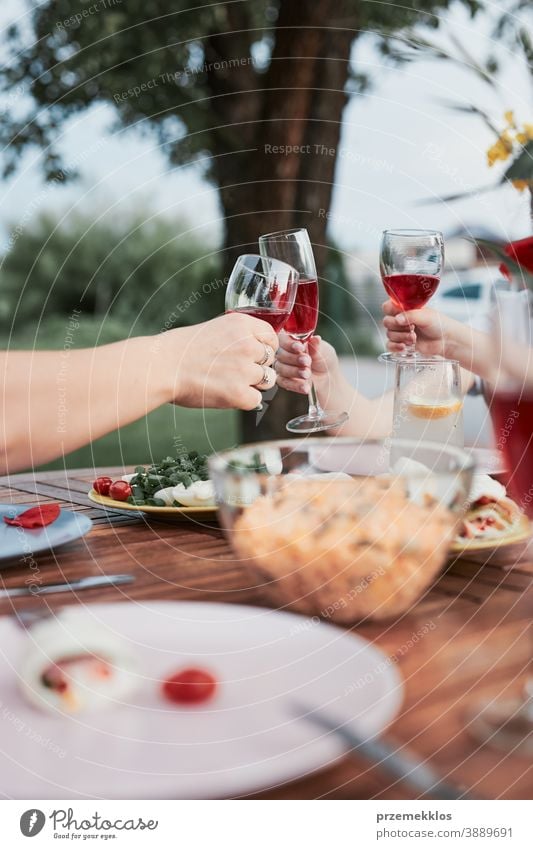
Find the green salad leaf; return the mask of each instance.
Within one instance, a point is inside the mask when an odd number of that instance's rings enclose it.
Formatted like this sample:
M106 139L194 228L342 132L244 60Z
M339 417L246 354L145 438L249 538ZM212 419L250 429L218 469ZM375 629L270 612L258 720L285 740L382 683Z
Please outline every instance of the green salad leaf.
M166 506L160 498L154 498L154 494L161 489L182 484L187 488L197 481L204 481L208 479L207 456L194 451L180 453L177 457L168 456L159 463L155 463L147 467L141 466L135 467L135 476L129 481L133 491L127 502L137 506Z

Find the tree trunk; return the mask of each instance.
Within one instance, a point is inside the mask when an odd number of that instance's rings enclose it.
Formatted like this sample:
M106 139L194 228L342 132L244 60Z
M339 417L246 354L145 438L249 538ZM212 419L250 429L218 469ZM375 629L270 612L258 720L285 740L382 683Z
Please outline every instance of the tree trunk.
M343 111L347 99L345 88L349 73L349 60L356 22L348 14L347 8L354 5L343 0L323 0L319 3L303 3L299 0L282 0L275 32L275 43L269 68L265 75L255 77L258 90L246 92L247 110L239 109L239 121L246 112L248 123L242 129L240 148L254 148L246 152L220 157L215 166L226 223L224 258L228 271L238 254L258 251L257 239L260 233L303 226L309 229L319 275L325 264L327 213L330 205ZM306 398L277 389L267 402L264 413L243 414L242 425L245 442L286 436L285 422L306 409Z

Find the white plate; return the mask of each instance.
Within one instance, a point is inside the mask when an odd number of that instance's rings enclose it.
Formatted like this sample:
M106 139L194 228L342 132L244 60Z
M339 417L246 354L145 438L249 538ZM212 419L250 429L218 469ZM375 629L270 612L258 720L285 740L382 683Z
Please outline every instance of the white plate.
M489 448L470 448L466 447L465 451L470 451L474 457L476 462L475 474L501 475L505 473L506 469L504 456L498 450Z
M308 722L293 720L292 705L296 703L319 707L341 722L352 721L359 734L376 736L396 715L402 700L403 686L395 666L367 641L333 626L288 613L246 606L188 602L134 602L79 607L80 622L88 619L100 629L122 635L137 657L140 671L139 688L131 703L69 719L44 713L26 703L17 687L17 668L29 637L8 618L0 619L0 750L3 764L0 770L0 796L15 798L206 798L234 796L279 785L330 765L343 755L343 744ZM199 665L213 670L220 683L218 695L203 707L180 708L165 701L159 694L159 681L185 665Z
M0 504L0 559L21 559L65 544L78 539L88 533L92 526L91 520L83 514L62 509L58 518L51 524L43 528L30 530L8 525L3 521L3 517L17 515L36 505L20 505Z
M388 471L383 454L383 447L380 443L372 444L361 443L356 451L353 444L347 445L340 439L337 443L325 441L324 446L315 446L310 453L310 459L314 467L324 472L341 472L352 474L373 476ZM502 475L505 471L505 463L503 455L497 450L489 448L473 448L465 447L465 451L471 453L476 463L475 474Z

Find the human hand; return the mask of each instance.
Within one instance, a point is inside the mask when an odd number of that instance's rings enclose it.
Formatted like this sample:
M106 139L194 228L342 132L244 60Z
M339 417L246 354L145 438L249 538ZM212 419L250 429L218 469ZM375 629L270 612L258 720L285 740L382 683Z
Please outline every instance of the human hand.
M184 407L253 409L261 403L261 390L271 389L276 381L276 374L272 367L278 343L277 337L269 324L251 316L235 313L231 313L201 324L169 331L161 336L164 340L166 367L174 370L171 394L173 402Z
M447 349L453 341L452 336L452 322L448 317L430 308L425 308L403 312L399 309L388 299L382 306L385 316L383 323L386 329L388 342L387 347L390 352L402 352L407 345L416 344L418 351L425 356L447 356Z
M329 381L338 369L339 365L337 354L333 347L318 336L312 336L306 344L295 340L287 334L282 332L279 338L280 346L277 353L275 369L278 377L278 384L285 389L302 394L308 394L311 387L311 382L318 384L325 381Z

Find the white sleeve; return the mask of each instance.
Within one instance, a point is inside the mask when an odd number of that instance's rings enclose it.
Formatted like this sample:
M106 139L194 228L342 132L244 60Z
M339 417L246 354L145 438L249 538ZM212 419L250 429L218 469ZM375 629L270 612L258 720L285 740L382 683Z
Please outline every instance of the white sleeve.
M466 323L470 327L474 330L486 333L490 333L490 315L486 312L475 317ZM474 381L467 394L470 396L484 396L483 381L479 376L474 375Z

